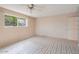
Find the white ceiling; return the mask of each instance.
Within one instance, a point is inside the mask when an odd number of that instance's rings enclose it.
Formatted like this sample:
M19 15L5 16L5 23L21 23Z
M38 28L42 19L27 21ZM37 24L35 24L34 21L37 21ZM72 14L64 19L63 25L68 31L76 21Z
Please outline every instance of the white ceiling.
M35 4L35 8L31 11L33 12L31 12L28 10L26 5L24 4L0 4L0 8L1 7L12 10L13 11L14 11L25 14L26 15L34 17L39 17L50 16L63 14L67 13L76 12L79 5L77 4Z

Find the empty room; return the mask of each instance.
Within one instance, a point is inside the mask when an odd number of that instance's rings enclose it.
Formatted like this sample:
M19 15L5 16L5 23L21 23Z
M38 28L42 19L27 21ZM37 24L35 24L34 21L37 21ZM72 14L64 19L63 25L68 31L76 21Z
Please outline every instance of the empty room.
M78 35L79 31L78 32L79 12L79 5L77 4L0 4L0 54L78 54L79 52L79 50L78 45L79 47L78 41L79 43L78 39Z

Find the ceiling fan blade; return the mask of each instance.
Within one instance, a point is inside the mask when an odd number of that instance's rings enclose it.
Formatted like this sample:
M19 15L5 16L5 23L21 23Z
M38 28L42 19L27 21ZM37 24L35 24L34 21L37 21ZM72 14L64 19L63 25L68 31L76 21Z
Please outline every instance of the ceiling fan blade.
M34 10L41 11L46 7L44 6L39 4L35 4L34 6Z

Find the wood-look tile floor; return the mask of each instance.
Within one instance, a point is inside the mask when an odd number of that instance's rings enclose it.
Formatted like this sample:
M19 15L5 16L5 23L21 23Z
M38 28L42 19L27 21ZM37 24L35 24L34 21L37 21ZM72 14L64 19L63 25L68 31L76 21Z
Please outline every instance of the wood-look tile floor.
M63 39L59 39L53 38L45 37L35 36L37 37L33 37L22 41L12 45L5 48L1 49L0 53L2 54L6 53L4 54L78 54L79 52L78 45L77 47L77 42L72 41Z

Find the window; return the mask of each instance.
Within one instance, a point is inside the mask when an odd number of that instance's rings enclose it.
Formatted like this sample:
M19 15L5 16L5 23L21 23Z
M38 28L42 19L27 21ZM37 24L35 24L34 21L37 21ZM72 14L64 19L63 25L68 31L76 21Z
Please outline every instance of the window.
M17 18L17 25L20 26L26 26L26 20L22 18Z
M8 26L17 26L17 18L13 16L9 16L5 15L5 25Z
M18 26L22 27L20 26L24 27L28 25L28 21L27 23L26 20L24 18L20 18L12 16L5 15L5 26L16 26L20 27Z

